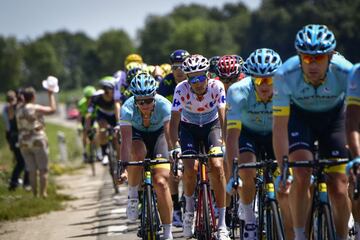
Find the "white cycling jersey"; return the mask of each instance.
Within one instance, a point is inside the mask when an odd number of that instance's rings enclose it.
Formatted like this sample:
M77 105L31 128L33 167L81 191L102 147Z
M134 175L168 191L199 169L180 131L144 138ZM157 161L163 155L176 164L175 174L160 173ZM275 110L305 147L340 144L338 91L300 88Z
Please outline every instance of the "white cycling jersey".
M173 102L172 107L172 111L176 111L181 112L181 121L198 125L202 126L203 125L212 122L218 118L218 108L225 108L226 104L226 100L224 86L222 82L218 80L213 79L209 79L206 93L200 98L191 90L191 87L187 80L181 82L175 87Z

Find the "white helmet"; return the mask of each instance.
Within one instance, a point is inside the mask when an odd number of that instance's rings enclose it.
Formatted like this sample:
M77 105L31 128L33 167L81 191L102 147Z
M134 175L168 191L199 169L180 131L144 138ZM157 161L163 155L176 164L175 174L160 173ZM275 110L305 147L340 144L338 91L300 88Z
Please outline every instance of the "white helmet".
M201 55L195 54L197 55L192 55L188 57L183 61L182 66L182 71L186 74L199 72L208 70L210 66L208 59Z

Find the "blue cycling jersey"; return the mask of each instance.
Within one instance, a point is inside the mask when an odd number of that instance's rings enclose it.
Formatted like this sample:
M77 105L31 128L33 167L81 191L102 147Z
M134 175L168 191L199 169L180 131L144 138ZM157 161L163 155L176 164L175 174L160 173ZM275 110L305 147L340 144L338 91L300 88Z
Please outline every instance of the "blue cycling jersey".
M288 116L290 113L290 102L305 110L315 112L323 112L331 109L344 101L346 90L348 76L353 65L342 56L338 54L334 54L329 65L325 81L319 86L315 87L305 80L300 63L299 57L295 56L289 59L277 70L274 79L273 114L276 116Z
M143 119L139 109L136 105L134 95L127 100L125 102L121 108L120 126L131 126L140 131L148 132L152 132L158 130L163 126L165 122L170 120L171 112L171 102L164 97L156 93L155 98L155 106L150 118L150 127L144 127L143 123Z
M173 73L169 73L171 74L166 75L164 79L161 81L157 90L157 93L163 96L169 100L171 103L173 100L173 96L175 88L177 84L174 77Z
M228 90L227 95L227 129L235 128L239 129L243 126L253 131L262 135L266 135L272 132L272 102L263 102L258 96L256 92L255 87L250 77L246 77L240 81L232 84Z
M353 68L349 76L348 82L347 95L347 102L346 100L347 105L356 105L360 106L360 62L353 67Z

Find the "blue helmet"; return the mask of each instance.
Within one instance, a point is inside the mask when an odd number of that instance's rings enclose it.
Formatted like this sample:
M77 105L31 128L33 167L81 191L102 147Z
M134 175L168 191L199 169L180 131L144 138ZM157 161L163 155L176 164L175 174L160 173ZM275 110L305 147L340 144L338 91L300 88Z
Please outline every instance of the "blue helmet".
M176 62L181 63L189 56L190 56L189 52L186 52L188 51L181 49L177 49L179 50L176 50L170 54L170 63L172 64Z
M157 88L157 84L156 81L153 76L147 73L138 73L132 80L130 84L130 90L135 97L139 97L152 96L154 95Z
M244 70L248 75L253 76L260 76L264 77L273 75L277 69L281 66L282 62L280 57L278 53L277 53L271 49L266 48L262 48L256 50L250 54L243 66Z
M136 75L142 71L142 69L137 67L136 67L134 68L133 68L128 71L127 70L126 76L126 80L127 84L130 84L132 80Z
M212 73L217 73L217 64L218 64L221 57L219 56L214 56L210 58L209 61L210 65L209 66L209 72Z
M297 33L295 41L295 47L298 52L306 54L324 54L330 52L334 50L336 46L336 41L333 32L328 29L326 25L318 25L314 24L312 25L307 25L304 27Z

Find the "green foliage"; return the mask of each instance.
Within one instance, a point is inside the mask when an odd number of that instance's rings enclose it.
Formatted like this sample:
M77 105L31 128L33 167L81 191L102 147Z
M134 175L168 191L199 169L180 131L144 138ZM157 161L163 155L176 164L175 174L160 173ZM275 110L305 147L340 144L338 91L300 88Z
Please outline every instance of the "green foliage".
M135 50L132 42L126 32L122 30L111 30L106 32L101 35L97 42L97 46L96 51L100 64L100 68L97 76L99 80L103 76L107 75L111 75L123 67L123 63L127 55Z

